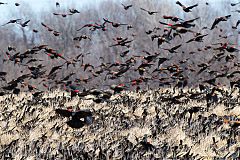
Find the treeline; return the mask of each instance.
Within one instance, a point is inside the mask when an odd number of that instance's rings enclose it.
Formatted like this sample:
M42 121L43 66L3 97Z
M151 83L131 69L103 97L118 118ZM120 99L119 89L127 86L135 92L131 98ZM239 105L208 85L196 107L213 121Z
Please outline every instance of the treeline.
M8 71L7 82L16 77L24 73L30 73L25 64L30 60L25 58L21 64L15 64L9 60L6 54L9 46L15 47L17 52L23 53L27 50L40 45L47 45L63 55L67 59L71 59L82 53L81 62L77 63L76 68L72 65L68 66L64 65L62 70L56 75L56 79L49 83L53 83L58 79L63 78L72 72L77 73L70 78L72 80L80 79L82 84L89 87L104 86L108 84L128 83L135 79L142 77L160 79L169 78L169 75L162 72L153 72L153 70L158 69L157 65L158 61L153 61L154 65L148 69L142 76L138 73L138 66L143 62L139 57L135 64L125 73L117 78L113 79L109 78L114 70L119 71L119 66L115 66L99 76L93 76L95 72L101 69L101 64L109 64L124 63L132 57L145 56L149 53L152 55L159 54L159 57L168 59L159 67L164 68L175 65L180 68L182 76L188 81L188 85L193 86L203 81L211 78L210 71L221 72L237 69L234 65L238 60L238 52L230 53L237 57L233 61L228 62L223 59L216 61L211 61L220 51L212 49L217 47L216 43L229 43L238 45L238 31L232 27L236 25L238 13L234 12L238 7L231 6L229 0L223 0L217 4L210 1L207 5L206 2L194 1L183 2L187 5L192 5L198 3L198 7L194 8L191 13L186 13L177 5L175 1L161 1L153 0L149 1L141 0L136 1L132 0L122 2L126 5L130 4L134 5L126 11L119 1L108 1L104 1L95 6L78 9L81 13L70 15L69 8L61 7L54 7L48 12L42 12L34 15L28 4L22 4L21 9L11 10L13 17L20 18L24 21L30 20L28 26L24 27L17 24L9 24L1 27L0 32L0 45L1 52L0 71ZM167 43L165 42L158 47L156 40L151 39L153 35L162 35L171 28L160 24L159 21L167 23L174 23L169 20L163 19L163 15L176 16L184 20L188 20L201 17L193 22L195 26L190 29L194 32L174 36L174 30L171 34L172 39ZM45 54L39 53L32 56L42 61L33 62L26 65L31 66L42 64L49 68L66 63L63 59L52 59ZM92 27L86 27L77 32L77 30L87 24L104 24L104 18L117 23L125 24L118 27L114 27L110 24L106 24L106 31L99 29L94 31L90 29ZM205 29L210 27L216 17L228 15L232 14L231 19L226 22L222 22L213 30ZM117 37L127 38L132 41L129 48L116 46L108 47L114 44ZM209 34L202 42L185 43L190 39L194 37L196 33ZM211 62L211 70L197 74L200 64ZM177 49L177 53L170 53L166 50L180 44L181 48ZM153 87L158 86L159 82L154 80L150 83L144 83L149 87ZM159 12L153 15L150 15L139 8ZM42 80L34 80L30 79L28 83L39 84ZM86 64L93 65L92 69L83 70ZM228 85L229 81L220 78L219 82ZM42 23L46 25L55 32L55 35L43 26ZM171 83L177 83L178 80L171 79ZM120 54L128 50L124 57ZM76 37L82 37L81 40L76 40ZM150 34L146 34L150 30L154 31ZM60 14L67 14L65 17ZM230 55L227 52L225 56Z

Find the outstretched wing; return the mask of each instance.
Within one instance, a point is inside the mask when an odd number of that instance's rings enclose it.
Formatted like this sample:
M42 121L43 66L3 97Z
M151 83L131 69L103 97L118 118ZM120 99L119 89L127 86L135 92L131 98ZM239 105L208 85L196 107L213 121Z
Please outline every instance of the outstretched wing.
M189 40L185 43L189 43L195 40L195 38L193 38Z
M83 127L85 124L85 122L77 119L73 119L71 120L66 122L68 126L70 126L72 128L78 129Z
M72 116L72 112L69 111L64 109L57 109L54 111L58 114L59 114L64 117L68 117Z
M139 8L144 11L149 12L149 11L143 8Z
M220 21L220 19L218 18L216 18L213 23L211 29L211 30L215 28L215 27Z
M182 44L175 46L170 49L175 50L182 46Z
M31 20L27 20L27 21L23 23L23 25L27 25L30 21Z
M127 7L122 3L120 4L124 7Z
M178 1L175 3L182 7L184 7L184 5Z
M191 23L195 21L196 20L200 19L200 17L198 17L193 19L185 21L183 22L185 23Z
M240 23L240 21L239 19L236 23L236 26L237 28Z
M79 118L77 119L84 118L85 118L89 116L92 116L92 112L89 110L79 110L81 111L76 111L74 115L74 117Z
M198 4L193 5L186 8L191 9L198 6Z

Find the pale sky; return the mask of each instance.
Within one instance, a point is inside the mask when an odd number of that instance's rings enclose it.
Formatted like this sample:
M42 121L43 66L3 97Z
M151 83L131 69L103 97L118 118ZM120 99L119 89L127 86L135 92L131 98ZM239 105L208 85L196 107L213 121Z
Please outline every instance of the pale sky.
M3 21L9 19L9 15L11 11L17 9L21 7L26 7L26 3L29 6L36 12L47 10L47 9L55 7L55 3L58 2L59 2L62 8L75 8L79 10L81 10L82 7L87 7L91 5L98 4L96 3L103 1L107 1L105 0L0 0L0 2L7 3L9 4L5 5L0 5L0 21ZM21 5L17 7L13 4L18 3Z
M13 11L21 7L25 7L28 6L32 8L35 12L43 11L55 7L55 3L58 2L59 2L62 8L75 8L81 11L81 8L87 7L98 4L100 2L105 1L109 1L107 0L0 0L0 2L9 3L6 5L0 5L0 21L5 21L12 17L8 15ZM225 6L221 6L221 2L227 0L179 0L183 3L202 3L209 2L211 6L215 9L223 10ZM238 0L229 0L229 6L231 2L238 2ZM17 2L18 3L20 3L20 6L17 7L13 4ZM170 3L174 3L177 1L175 0L166 0L169 1ZM112 0L120 3L125 0ZM152 1L150 0L145 0L148 1ZM158 0L160 1L162 0Z

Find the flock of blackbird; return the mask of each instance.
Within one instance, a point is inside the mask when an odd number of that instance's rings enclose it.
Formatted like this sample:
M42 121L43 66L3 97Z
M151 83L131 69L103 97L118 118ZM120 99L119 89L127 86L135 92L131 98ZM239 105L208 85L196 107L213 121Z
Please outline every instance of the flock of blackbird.
M18 159L25 159L30 155L38 159L72 159L78 157L82 159L138 159L142 157L146 159L204 159L208 157L224 159L238 159L240 155L239 140L239 133L240 119L239 114L239 97L240 80L236 78L240 72L237 56L239 49L235 46L227 42L228 36L218 36L220 41L188 54L197 54L205 50L211 50L215 53L209 62L197 64L195 69L189 65L181 66L188 63L189 59L182 60L169 64L171 56L163 56L161 52L166 52L170 55L185 53L180 49L185 45L190 45L194 43L203 43L214 30L223 30L218 26L225 23L231 19L231 13L214 19L211 26L202 28L199 32L195 31L196 26L195 22L201 20L201 17L185 20L177 16L165 15L160 17L159 26L145 32L150 41L158 48L159 52L151 53L143 48L142 55L131 55L131 49L136 35L125 37L115 37L109 40L114 42L108 48L124 49L119 55L123 61L106 62L104 57L98 57L100 65L85 63L84 58L89 56L93 53L80 53L72 57L68 57L58 51L58 48L53 48L46 44L40 44L32 47L21 53L14 45L3 49L1 60L3 64L9 64L14 68L24 68L18 77L10 80L7 70L0 69L0 97L1 113L0 120L2 124L0 133L2 137L12 137L13 141L0 139L1 146L0 155L1 159L11 159L17 155L24 155ZM102 23L90 23L79 27L76 31L80 33L85 31L107 33L110 28L134 30L135 26L125 23L119 23L103 16ZM102 77L106 81L116 80L133 73L138 76L127 81L110 85L101 85L87 89L86 85L98 77ZM73 78L77 73L72 72L60 78L59 74L70 67L83 69L84 74L89 74L88 78ZM12 19L1 26L14 25L25 28L30 24L32 20ZM175 7L181 7L183 13L189 14L200 5L196 4L187 6L176 0ZM60 36L62 33L42 21L41 26L52 36ZM62 18L82 13L76 9L69 9L68 12L60 13L54 11L53 15ZM206 75L198 81L194 87L190 86L187 71L196 77L202 74ZM172 46L171 41L178 38L183 39L184 34L190 34L191 38L178 45ZM91 41L93 37L84 34L72 38L73 41ZM156 16L159 12L140 7L140 11L147 16ZM39 55L57 63L50 68L42 63L43 59L39 59ZM143 87L156 83L159 89L143 91ZM35 129L45 123L52 129L43 133L41 129ZM126 12L137 6L129 4L120 4ZM228 66L219 67L217 71L212 64L220 62L224 61ZM223 87L219 82L223 79L228 81L228 87ZM231 29L236 30L240 22L239 19ZM240 2L228 4L232 7L237 7ZM23 139L20 135L30 135L29 139ZM66 144L57 140L56 137L66 140ZM56 2L56 8L61 8L60 3ZM33 33L40 34L37 29L33 29ZM67 106L67 104L76 101L76 104ZM233 14L238 14L240 10L235 10ZM0 2L0 6L9 4ZM22 4L15 3L16 8ZM62 123L56 120L62 118ZM207 1L204 5L211 5ZM21 144L25 148L18 148ZM163 29L162 35L158 32ZM60 90L61 95L55 92ZM71 134L72 138L64 133ZM67 117L67 123L63 117ZM176 140L170 136L175 136ZM37 135L32 137L33 133ZM24 142L28 142L27 146Z

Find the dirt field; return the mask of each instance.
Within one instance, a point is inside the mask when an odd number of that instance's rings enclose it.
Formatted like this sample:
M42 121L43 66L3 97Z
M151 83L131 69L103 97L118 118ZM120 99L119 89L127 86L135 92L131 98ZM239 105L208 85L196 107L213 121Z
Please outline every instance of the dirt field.
M214 92L207 105L205 93L195 90L185 90L182 92L174 92L171 89L136 93L126 92L112 96L108 102L98 104L89 100L84 100L77 97L70 99L68 93L57 91L33 98L31 93L22 93L18 96L7 95L0 97L0 145L0 155L1 159L98 159L238 159L240 154L240 138L238 120L240 113L239 98L237 89L230 94L230 91L224 90ZM91 109L94 119L93 124L85 126L79 129L73 129L66 124L67 119L55 113L55 108L65 108L69 106L80 107L80 109Z

